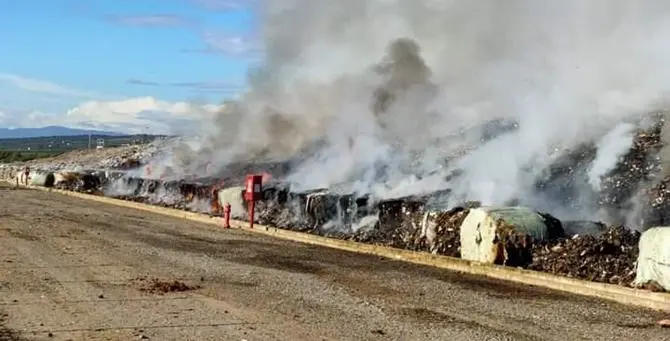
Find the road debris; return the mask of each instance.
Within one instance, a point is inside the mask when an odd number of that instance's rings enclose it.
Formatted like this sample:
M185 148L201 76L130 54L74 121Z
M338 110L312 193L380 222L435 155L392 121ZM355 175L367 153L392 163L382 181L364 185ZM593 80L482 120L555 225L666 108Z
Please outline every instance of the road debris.
M196 290L202 288L198 285L189 285L183 282L176 280L163 280L154 278L152 279L138 278L140 279L136 279L140 282L140 290L144 292L155 294L163 294L177 292L183 292Z

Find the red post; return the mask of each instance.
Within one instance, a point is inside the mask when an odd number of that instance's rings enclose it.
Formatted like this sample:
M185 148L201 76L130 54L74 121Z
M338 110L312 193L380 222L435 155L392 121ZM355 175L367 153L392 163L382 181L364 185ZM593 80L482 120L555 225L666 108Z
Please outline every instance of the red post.
M225 203L224 208L224 228L230 228L230 221L231 211L231 207L230 203Z
M244 194L244 198L247 202L249 214L250 224L250 228L253 229L255 208L255 200L262 200L262 191L263 177L260 175L247 175L246 180L246 186Z
M250 229L253 229L254 225L254 221L255 205L255 200L251 200L248 204L250 221Z

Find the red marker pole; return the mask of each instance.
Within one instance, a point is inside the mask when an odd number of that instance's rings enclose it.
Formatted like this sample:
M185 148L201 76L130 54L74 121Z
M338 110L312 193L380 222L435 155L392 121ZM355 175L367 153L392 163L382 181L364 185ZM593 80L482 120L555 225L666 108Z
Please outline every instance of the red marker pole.
M230 221L231 211L231 207L230 203L225 203L224 208L224 228L230 228Z
M253 229L254 223L255 204L255 200L251 200L249 203L249 209L250 225L250 229Z

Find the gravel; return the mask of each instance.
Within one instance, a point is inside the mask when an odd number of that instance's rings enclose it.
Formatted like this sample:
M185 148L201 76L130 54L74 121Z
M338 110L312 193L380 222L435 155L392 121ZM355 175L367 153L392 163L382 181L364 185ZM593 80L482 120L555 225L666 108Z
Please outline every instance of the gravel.
M128 340L143 337L155 340L296 340L533 340L666 340L668 332L656 324L666 315L602 301L373 257L285 241L241 231L218 229L182 220L40 191L16 191L0 189L0 258L4 263L0 268L0 277L7 285L0 288L1 306L3 333L33 340ZM202 286L195 290L159 295L143 292L135 280L138 276ZM36 205L40 207L40 214L35 214Z

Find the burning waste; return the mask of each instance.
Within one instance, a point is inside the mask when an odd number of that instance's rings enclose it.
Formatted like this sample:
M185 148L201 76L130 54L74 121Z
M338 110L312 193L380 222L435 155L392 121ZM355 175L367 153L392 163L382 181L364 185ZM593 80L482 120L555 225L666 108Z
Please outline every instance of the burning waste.
M480 202L469 202L447 209L443 204L451 192L445 190L427 194L390 199L378 199L369 194L343 193L325 189L306 191L293 191L288 183L266 175L262 199L257 205L259 223L332 237L463 258L475 261L520 267L594 281L626 285L633 285L641 233L625 227L589 221L562 221L548 214L523 206L494 207L482 206ZM246 165L242 167L232 166L220 177L230 180L223 183L216 178L203 178L196 181L147 179L132 177L121 171L57 172L52 174L54 182L43 185L77 191L102 194L119 198L220 215L223 203L231 204L233 218L248 219L241 178L249 169ZM654 170L645 163L654 161L657 144L639 142L650 141L662 131L656 126L652 130L638 132L632 147L614 171L603 179L602 183L613 183L616 178L618 185L607 189L611 195L617 195L616 188L634 188L644 181L643 177L627 176L625 172L637 172L641 169ZM662 189L666 182L660 182L653 191L625 191L621 200L643 193L662 193L655 197L645 197L646 202L658 204L653 208L653 219L667 219L668 210L657 209L667 200ZM574 160L574 168L594 155L581 153L582 159ZM3 176L10 177L13 170L3 169Z
M590 280L631 285L640 252L638 245L646 229L670 222L667 185L670 181L665 95L670 89L665 42L670 25L662 13L670 13L670 4L649 1L631 10L629 1L591 2L564 1L555 6L539 6L530 1L501 2L367 1L332 7L323 0L273 1L259 7L264 60L249 76L249 91L232 101L204 128L200 138L183 142L144 163L124 162L122 175L87 172L100 182L82 175L71 181L56 175L55 186L220 215L223 203L229 203L234 218L246 218L243 178L248 174L268 172L257 211L257 222L288 229L510 266L517 266ZM576 30L563 30L567 17Z

